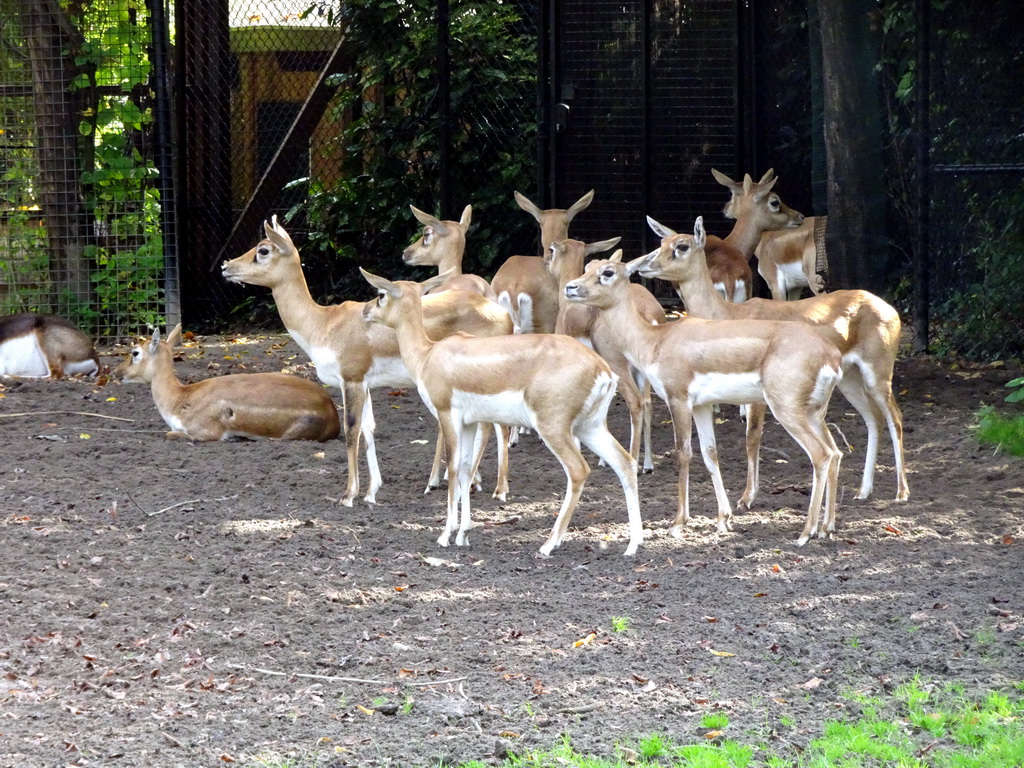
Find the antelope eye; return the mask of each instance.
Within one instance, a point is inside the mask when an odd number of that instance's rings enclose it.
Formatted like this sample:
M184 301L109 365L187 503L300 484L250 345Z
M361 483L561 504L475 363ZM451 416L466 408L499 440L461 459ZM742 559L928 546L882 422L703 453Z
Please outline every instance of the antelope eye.
M768 205L770 209L774 211L778 211L780 206L780 199L774 195L769 198Z
M133 359L137 359L138 358L140 354L140 350L136 349L132 349L131 355Z
M263 245L265 246L260 246L257 250L257 257L268 257L270 254L270 247Z
M675 254L678 256L682 256L686 254L690 250L690 246L687 242L686 244L677 245L675 249Z
M433 232L430 228L426 228L423 233L423 238L424 244L429 244L433 237Z
M601 275L604 280L611 280L615 275L615 270L611 269L604 269Z

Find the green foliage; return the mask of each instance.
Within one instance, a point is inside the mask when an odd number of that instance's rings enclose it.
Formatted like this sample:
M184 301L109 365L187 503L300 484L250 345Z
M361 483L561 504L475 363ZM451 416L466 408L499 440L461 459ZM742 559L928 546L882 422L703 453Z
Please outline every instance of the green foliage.
M612 616L611 620L613 632L620 633L628 631L630 622L629 617L621 616Z
M985 444L993 445L1015 456L1024 456L1024 413L1017 413L1011 417L996 411L993 406L982 406L977 415L977 432L979 441ZM1024 402L1024 377L1018 377L1005 384L1011 391L1004 401L1015 405Z
M76 194L82 199L88 225L80 243L62 243L66 247L80 247L89 262L92 300L82 305L74 296L57 303L70 307L70 318L98 336L118 336L161 323L160 309L163 262L159 195L154 188L155 166L143 152L150 142L146 134L151 123L148 13L145 0L99 0L91 3L60 2L68 28L75 28L80 35L66 53L77 71L68 88L77 107L78 125L66 126L79 135L80 184ZM1 189L7 210L0 238L0 281L15 286L9 295L0 296L0 312L27 311L55 311L49 246L45 221L35 209L39 169L29 130L22 142L29 148L4 157ZM28 112L28 101L21 105L2 99L5 125L24 125L11 117L16 109Z
M455 1L450 4L451 114L448 156L452 211L438 211L442 159L437 66L436 5L432 0L355 0L345 3L340 13L347 26L347 44L355 59L350 74L337 77L340 87L333 112L342 127L336 140L344 158L339 182L309 179L308 197L287 218L303 213L312 233L302 252L307 259L321 259L342 272L312 291L318 296L366 293L355 266L378 264L386 275L427 277L422 269L402 271L400 253L419 228L408 209L410 204L435 213L456 218L467 203L474 209L464 269L490 275L499 260L513 252L510 241L536 229L528 216L509 216L513 189L532 190L536 173L534 104L536 84L536 41L514 3ZM320 270L307 270L310 279L317 282Z

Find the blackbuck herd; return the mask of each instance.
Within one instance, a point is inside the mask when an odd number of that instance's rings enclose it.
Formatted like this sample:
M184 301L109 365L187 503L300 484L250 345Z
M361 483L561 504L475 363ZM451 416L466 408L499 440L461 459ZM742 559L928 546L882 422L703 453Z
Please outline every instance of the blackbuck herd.
M592 202L592 191L567 209L541 210L517 191L514 200L539 223L544 256L510 256L489 282L461 270L472 209L467 205L459 221L443 221L412 207L423 232L401 255L407 264L436 267L439 274L421 283L391 280L360 270L379 295L374 301L320 306L309 293L298 251L277 217L264 224L265 236L252 250L221 265L225 280L269 287L286 329L311 360L322 384L342 390L343 420L323 386L286 374L235 374L183 385L174 374L172 347L180 341L180 325L163 341L159 332L135 347L114 373L129 381L149 382L157 408L174 435L198 441L250 437L327 440L345 432L348 480L341 503L350 507L360 492L359 449L364 442L369 479L363 499L374 504L381 486L370 389L415 387L440 427L427 490L442 484L442 459L447 456L447 521L437 543L465 545L471 524L470 498L491 426L496 434L498 466L495 497L504 500L509 490L508 451L523 430L532 430L563 466L568 484L553 530L539 551L546 556L562 542L590 469L580 447L585 445L616 473L624 490L631 556L643 541L637 474L651 470L651 390L669 407L678 460L678 500L671 532L678 535L688 520L692 424L715 489L718 531L730 531L733 511L718 467L713 408L720 403L746 406L747 482L737 507L750 508L758 493L760 448L766 407L808 455L813 471L807 521L796 543L833 534L841 454L824 419L833 390L838 388L867 424L865 464L857 499L870 497L880 435L887 427L895 456L897 501L909 498L901 415L891 382L902 327L895 308L863 289L824 293L814 271L813 222L781 203L772 170L755 182L748 174L741 183L713 170L715 178L732 193L724 211L736 224L725 239L707 235L700 217L689 234L676 232L648 217L662 244L656 251L625 262L621 250L585 264L587 257L613 250L620 238L586 244L568 237L569 223ZM59 317L22 315L0 320L0 374L35 375L96 372L98 361L89 339ZM670 319L650 291L630 279L635 275L671 282L686 308L686 316ZM631 430L627 449L608 431L607 411L617 391L629 410ZM774 298L750 298L754 255ZM806 286L814 296L795 299Z

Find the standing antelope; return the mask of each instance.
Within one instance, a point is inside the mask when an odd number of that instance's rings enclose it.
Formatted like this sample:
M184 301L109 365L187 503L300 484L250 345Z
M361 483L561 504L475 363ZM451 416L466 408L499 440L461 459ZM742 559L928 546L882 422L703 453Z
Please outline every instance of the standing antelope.
M481 276L462 273L462 265L466 242L466 233L471 222L472 206L466 205L459 221L443 221L410 205L414 217L423 225L421 236L403 251L402 257L405 264L423 266L437 266L439 274L450 274L452 276L436 290L448 290L457 289L473 291L493 300L497 298L490 284Z
M678 234L648 217L649 226L663 239L659 249L640 271L643 276L670 280L679 292L691 316L704 318L755 321L796 320L810 325L822 337L838 348L842 354L843 376L838 388L864 419L867 429L864 472L857 499L867 499L872 491L879 436L883 423L887 424L894 450L897 478L896 501L909 499L909 487L904 459L902 415L894 397L892 381L901 328L899 313L883 300L865 290L844 290L791 302L755 298L741 304L725 303L713 288L703 254L706 238L701 218L697 219L693 235ZM748 474L748 487L740 504L749 506L756 494L758 479L755 471Z
M777 180L770 168L756 184L749 174L745 174L743 183L736 182L716 169L711 170L717 182L731 191L731 197L722 211L727 218L735 220L733 228L725 238L708 236L705 251L710 275L715 288L727 301L736 303L743 302L752 295L752 274L749 263L764 232L797 227L803 220L803 215L785 205L776 193L771 191Z
M441 275L421 284L401 281L392 282L362 270L363 276L380 292L377 301L366 304L362 314L367 321L394 327L403 359L414 378L423 401L440 422L449 458L449 487L446 525L437 543L446 547L457 527L456 545L465 545L471 523L469 488L475 423L493 422L533 428L564 468L569 484L552 532L539 551L545 556L561 543L590 470L576 442L581 441L615 470L626 496L630 537L625 555L633 555L643 538L637 491L636 463L607 430L606 415L617 380L604 360L574 339L558 335L518 335L482 338L457 333L433 342L424 331L420 294L445 278Z
M566 239L552 243L545 257L545 265L557 280L560 300L555 332L573 337L595 350L607 361L618 378L618 390L629 411L631 428L629 450L633 459L639 461L642 442L644 451L642 471L646 473L653 471L651 440L652 408L649 385L638 370L632 367L609 337L614 335L601 314L596 308L566 301L564 295L564 287L569 280L579 277L583 273L585 256L613 247L620 239L615 239L587 245L578 240ZM656 298L642 285L630 283L635 301L645 321L654 324L666 323L665 312ZM621 250L616 252L621 257Z
M23 313L0 318L0 375L19 376L29 378L60 378L66 375L85 374L91 377L96 375L100 368L99 360L92 342L84 333L66 319L53 315Z
M165 341L161 341L159 330L155 330L151 340L137 345L114 373L130 382L150 383L154 401L161 416L172 431L167 434L168 438L183 437L197 442L261 437L268 438L324 441L337 438L341 428L337 410L331 398L322 386L302 378L281 373L260 373L227 375L183 385L174 373L172 348L182 343L181 325L177 324Z
M826 217L807 217L800 226L795 229L763 232L755 252L758 262L758 272L767 282L774 300L796 300L800 298L803 288L807 286L814 296L824 292L824 283L817 271L817 248L815 240L815 230L819 223L823 226Z
M360 488L358 458L360 436L365 440L370 483L364 499L375 504L377 492L382 484L373 435L375 423L369 389L376 387L409 387L415 382L402 362L395 333L387 327L367 325L362 319L363 303L350 301L337 305L320 306L310 295L302 270L299 254L287 232L274 217L270 223L264 223L265 237L250 251L222 265L223 276L229 281L270 287L280 316L290 335L311 359L322 382L342 389L348 475L343 504L350 507ZM513 328L511 318L503 308L479 295L466 291L448 291L423 298L426 329L432 338L441 338L457 330L479 335L511 335ZM507 489L505 440L499 440L499 474L496 493L500 497ZM436 466L431 473L432 480L437 474Z
M554 278L545 267L544 257L515 255L509 257L498 270L491 281L491 285L497 296L497 300L511 313L519 333L554 333L558 309L559 288ZM519 206L534 217L540 226L540 239L544 254L553 242L566 239L570 223L577 214L588 207L593 199L595 191L591 190L567 209L552 209L542 210L519 192L514 192L515 199Z
M678 458L678 500L672 533L678 536L689 517L689 466L692 458L691 427L696 424L703 458L712 478L718 506L717 528L721 533L730 530L732 512L721 477L714 432L713 406L718 403L749 404L764 402L810 458L813 468L813 481L806 524L796 544L803 545L812 535L826 536L834 532L837 479L841 455L824 423L824 416L833 388L842 375L840 351L804 324L780 322L710 321L689 317L661 326L650 325L639 315L628 281L649 257L645 256L626 264L610 261L592 261L581 276L565 286L566 299L599 308L605 315L623 355L644 374L670 409ZM824 516L819 512L826 496Z

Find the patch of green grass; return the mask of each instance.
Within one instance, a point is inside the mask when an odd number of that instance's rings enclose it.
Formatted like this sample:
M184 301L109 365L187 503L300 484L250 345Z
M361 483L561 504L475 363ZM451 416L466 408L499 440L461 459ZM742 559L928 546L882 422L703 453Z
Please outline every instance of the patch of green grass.
M962 684L928 684L915 677L885 697L851 696L859 706L858 716L824 722L817 737L795 756L785 744L761 743L754 747L734 740L706 743L698 736L694 743L680 744L665 734L651 734L640 739L634 746L620 745L616 757L600 757L578 753L566 737L549 751L521 754L501 763L502 768L554 768L567 765L579 768L785 768L1004 768L1024 767L1024 697L1024 682L1016 683L1011 693L992 692L977 701L966 696ZM700 722L706 728L722 729L730 722L723 713L707 713ZM779 722L791 728L794 720L783 717ZM462 768L479 768L477 763L469 763Z
M728 726L729 719L727 715L723 713L705 713L701 719L701 724L704 728L721 730Z
M995 445L1000 449L1016 456L1024 456L1024 414L1009 416L1003 415L990 406L983 406L977 413L977 433L980 443ZM1010 388L1011 392L1004 400L1010 403L1024 403L1024 377L1019 377L1007 383L1006 387Z
M628 631L630 622L631 621L629 617L621 616L612 616L611 620L613 632L620 633Z

